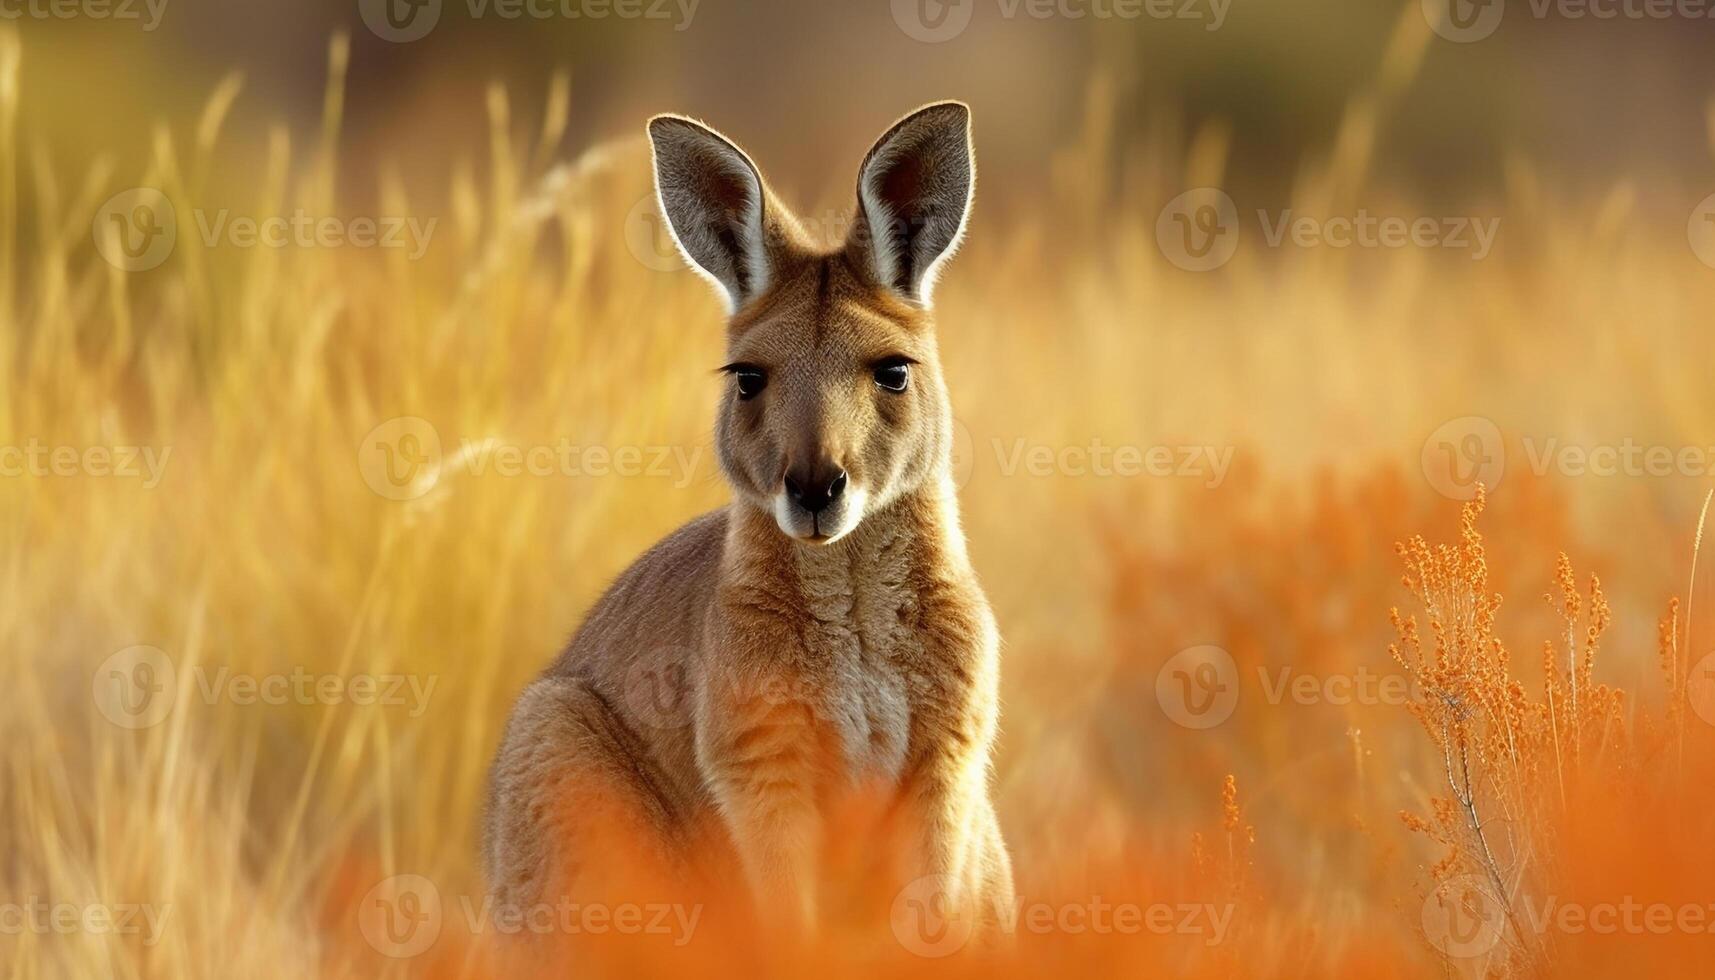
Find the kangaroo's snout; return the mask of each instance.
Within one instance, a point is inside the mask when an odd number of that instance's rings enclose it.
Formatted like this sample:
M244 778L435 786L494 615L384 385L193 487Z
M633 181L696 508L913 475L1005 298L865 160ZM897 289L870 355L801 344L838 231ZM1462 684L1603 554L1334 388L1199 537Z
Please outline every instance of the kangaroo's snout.
M811 464L790 466L782 478L780 491L775 495L773 511L776 523L789 536L813 544L827 544L843 536L858 524L864 516L866 495L863 486L854 486L846 470L830 459L822 458Z
M847 484L847 473L831 462L824 461L814 465L788 471L784 478L784 488L789 499L812 514L819 514L840 497Z

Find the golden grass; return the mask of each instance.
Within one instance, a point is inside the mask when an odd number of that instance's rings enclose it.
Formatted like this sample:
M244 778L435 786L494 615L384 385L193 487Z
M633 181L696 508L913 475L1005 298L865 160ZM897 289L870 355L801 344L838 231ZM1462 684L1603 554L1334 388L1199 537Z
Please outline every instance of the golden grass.
M558 78L543 120L513 120L506 91L490 89L486 159L427 197L389 164L370 174L339 159L345 42L333 41L323 124L307 146L274 126L255 172L231 173L228 121L258 112L234 77L190 127L164 121L147 161L63 160L16 126L18 40L0 37L0 444L171 449L161 484L87 474L4 479L0 618L0 898L76 904L148 903L171 912L157 943L81 930L0 936L0 974L18 977L458 975L488 968L490 951L450 933L430 955L392 961L364 942L355 911L372 885L395 873L424 874L448 897L481 895L474 845L484 771L513 694L552 654L608 579L660 534L726 498L707 451L719 317L696 277L651 269L626 246L625 218L647 194L647 154L632 140L552 159L574 101ZM1000 966L1248 975L1425 972L1442 961L1420 933L1424 891L1453 869L1595 900L1653 887L1661 900L1695 901L1703 865L1708 729L1682 708L1696 642L1675 618L1665 632L1685 760L1676 779L1642 780L1657 764L1637 711L1663 699L1647 625L1688 572L1699 481L1583 481L1526 474L1521 453L1489 504L1500 531L1487 551L1437 552L1412 547L1413 588L1448 634L1405 657L1428 691L1470 690L1483 722L1434 700L1412 701L1428 741L1400 703L1263 703L1258 671L1293 670L1320 679L1389 673L1387 609L1404 601L1388 544L1450 519L1416 462L1425 437L1447 418L1484 414L1509 433L1699 446L1715 420L1706 395L1714 279L1688 254L1682 225L1649 226L1625 186L1599 202L1561 198L1528 160L1512 162L1501 251L1483 263L1426 251L1243 250L1219 273L1187 274L1162 261L1153 236L1159 206L1184 188L1221 182L1230 140L1221 127L1115 148L1112 90L1095 77L1082 140L1063 149L1041 188L984 188L970 241L942 285L943 350L973 462L963 497L972 550L1007 635L998 800L1026 895L1230 903L1239 912L1231 942L1085 943L1065 934L1021 943ZM1368 172L1390 101L1409 85L1427 41L1421 19L1405 16L1370 91L1355 98L1326 158L1305 164L1290 206L1311 214L1413 209ZM373 201L373 213L440 219L421 262L394 250L203 247L192 215L225 206L240 214L352 214L346 200ZM1224 482L1006 473L1012 446L1085 447L1091 443L1233 447L1237 463ZM460 447L489 439L520 446L676 447L702 456L688 477L506 476L458 465ZM394 675L436 685L423 705L241 704L198 687L223 666L232 674ZM88 230L107 195L134 185L158 188L176 205L180 242L160 269L129 273L102 261ZM1155 705L1156 672L1181 648L1221 645L1239 667L1241 710L1208 732L1176 727ZM104 719L90 697L108 657L139 644L163 650L178 672L172 713L135 732ZM372 492L358 463L369 432L400 416L432 423L446 451L431 491L403 503ZM1566 586L1556 603L1498 624L1488 596L1540 593L1563 547L1621 587L1606 600ZM944 963L870 948L803 949L779 937L759 955L783 976L812 961L946 975ZM1599 975L1619 941L1586 936L1541 949L1512 937L1484 966L1528 972L1549 957ZM1553 636L1547 685L1494 658L1503 632L1514 650ZM1463 829L1503 806L1515 849L1490 862ZM1682 934L1645 938L1646 961L1665 969L1706 948ZM757 952L737 943L710 962L754 974ZM1484 783L1443 771L1481 745ZM1612 602L1614 665L1591 665ZM1650 817L1615 804L1615 785L1646 795ZM1400 810L1427 816L1428 842L1399 823Z

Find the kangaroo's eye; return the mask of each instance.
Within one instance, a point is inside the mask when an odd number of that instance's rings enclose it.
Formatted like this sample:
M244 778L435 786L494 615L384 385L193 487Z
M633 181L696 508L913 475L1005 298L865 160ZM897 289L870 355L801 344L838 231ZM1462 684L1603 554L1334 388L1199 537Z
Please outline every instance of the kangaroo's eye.
M876 385L888 391L898 393L906 390L909 380L909 361L902 358L890 358L875 365L873 375Z
M767 379L766 374L760 369L748 366L741 366L733 370L738 390L740 400L747 401L753 398L762 392L766 385Z

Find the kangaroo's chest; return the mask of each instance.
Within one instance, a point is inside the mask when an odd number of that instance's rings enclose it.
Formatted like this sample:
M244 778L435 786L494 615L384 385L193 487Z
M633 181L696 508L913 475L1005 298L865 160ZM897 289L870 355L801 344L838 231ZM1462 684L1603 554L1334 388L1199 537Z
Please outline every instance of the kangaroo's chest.
M925 687L925 650L914 592L906 575L891 575L885 565L881 568L841 569L801 577L811 619L803 633L809 662L815 666L820 716L841 749L848 774L854 780L897 781L908 758L915 702Z

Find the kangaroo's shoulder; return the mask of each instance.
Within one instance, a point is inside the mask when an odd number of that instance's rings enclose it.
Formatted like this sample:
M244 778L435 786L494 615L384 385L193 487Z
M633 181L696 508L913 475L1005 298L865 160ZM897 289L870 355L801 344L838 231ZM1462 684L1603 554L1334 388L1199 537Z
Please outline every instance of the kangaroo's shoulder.
M610 657L637 644L689 647L697 643L704 613L716 587L727 534L728 512L724 507L691 520L656 543L619 575L595 604L549 672L553 674L582 673L594 657Z

